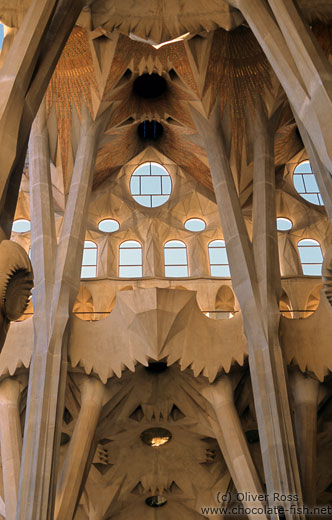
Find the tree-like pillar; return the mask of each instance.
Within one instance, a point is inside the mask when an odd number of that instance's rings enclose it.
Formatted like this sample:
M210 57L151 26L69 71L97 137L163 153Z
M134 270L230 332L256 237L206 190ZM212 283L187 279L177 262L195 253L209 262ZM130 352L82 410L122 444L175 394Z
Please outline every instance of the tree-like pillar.
M34 350L31 362L20 483L17 520L53 520L57 453L60 442L60 431L62 420L67 358L66 343L67 337L65 333L68 321L79 287L84 238L99 136L107 117L107 110L95 122L88 111L87 107L83 106L79 143L75 159L74 169L55 260L48 248L53 242L53 226L50 222L54 219L51 192L50 175L43 170L47 153L45 138L39 135L45 133L45 116L41 114L42 121L32 135L31 156L33 167L30 172L30 187L32 198L40 199L32 214L32 251L36 248L38 264L34 300Z
M290 375L290 382L295 408L295 431L299 461L303 492L304 502L308 505L314 505L316 502L316 469L317 447L317 420L318 398L320 384L317 380L304 374L299 370L295 370Z
M291 515L287 511L289 503L281 498L288 495L297 495L301 498L301 488L288 397L284 364L278 336L280 280L276 250L277 244L274 210L273 160L270 156L271 145L263 140L265 134L270 139L268 127L264 133L264 120L257 123L257 145L254 151L256 166L254 177L254 196L257 190L258 202L263 209L263 215L258 220L254 202L254 244L250 243L226 149L220 111L217 103L208 119L193 108L192 113L197 128L203 140L207 154L230 266L233 288L241 307L245 333L248 340L250 369L267 489L271 506L284 508L286 518L303 518L303 515ZM278 516L276 511L270 516L276 520ZM260 118L262 114L258 110L255 118Z
M0 440L4 491L6 514L6 518L11 519L15 519L17 505L22 445L22 435L19 410L20 390L20 383L14 377L8 377L0 383Z
M80 496L80 490L82 490L82 481L84 474L88 470L87 466L91 448L93 442L98 421L105 397L105 386L97 379L91 376L83 376L83 381L81 387L81 408L67 452L57 486L55 506L55 520L68 520L73 518Z
M240 9L242 13L256 37L267 57L297 115L302 122L312 141L322 162L328 171L332 173L332 143L331 138L332 96L331 65L320 48L313 34L304 20L293 0L227 0L230 4Z
M5 59L0 74L0 241L10 237L26 152L28 139L31 126L63 48L82 8L82 0L32 0L23 21L22 25L17 33Z
M264 507L264 502L258 500L253 497L264 494L257 472L252 459L234 401L232 385L230 376L222 376L217 382L210 385L204 389L203 394L211 404L214 409L219 427L216 428L216 423L212 423L218 443L238 493L244 495L243 505L249 509L260 508ZM266 514L257 514L255 509L255 513L249 514L248 518L254 520L266 520Z

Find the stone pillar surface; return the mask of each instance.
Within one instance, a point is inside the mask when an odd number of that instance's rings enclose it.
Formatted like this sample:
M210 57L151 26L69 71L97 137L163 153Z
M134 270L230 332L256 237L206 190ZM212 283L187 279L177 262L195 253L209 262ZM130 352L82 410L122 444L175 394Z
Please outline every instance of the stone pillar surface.
M1 454L3 477L6 514L6 519L15 519L16 513L19 484L19 480L22 446L22 434L19 410L20 388L20 383L12 377L8 377L0 383L0 438Z
M73 435L68 448L63 466L57 485L57 489L55 505L55 520L67 520L72 519L80 497L79 493L82 486L83 473L88 472L86 468L98 421L105 396L105 386L96 378L89 376L83 376L84 378L81 388L81 409L75 427Z

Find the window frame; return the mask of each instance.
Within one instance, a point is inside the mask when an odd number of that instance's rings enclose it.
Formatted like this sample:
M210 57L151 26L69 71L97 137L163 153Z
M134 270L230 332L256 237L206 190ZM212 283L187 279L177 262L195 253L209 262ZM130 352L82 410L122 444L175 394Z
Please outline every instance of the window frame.
M167 278L189 278L188 250L187 245L183 240L172 239L165 242L163 247L164 257L164 276ZM186 260L185 263L180 263L176 264L172 263L166 263L166 252L171 250L179 251L184 251ZM167 268L181 268L186 267L186 274L181 275L167 274ZM172 243L177 243L182 244L179 246L167 246Z
M303 274L305 276L321 276L322 272L322 266L324 258L323 253L320 242L315 239L311 238L301 238L297 243L297 247ZM319 249L321 257L321 262L314 261L310 262L305 261L306 259L302 260L302 256L301 251L309 248L318 250ZM305 272L307 266L320 266L320 271L318 274ZM307 241L312 241L312 244L301 244L301 242L305 242Z
M81 274L80 278L83 279L91 278L95 278L97 277L97 273L98 253L98 247L97 243L91 240L84 240L84 244L82 257L81 270ZM88 263L83 263L84 261L84 253L86 250L95 251L96 253L96 258L95 263L92 264ZM95 275L93 276L85 276L83 275L84 269L85 267L90 268L94 268L95 270ZM93 244L93 246L87 247L86 246L87 243Z
M230 268L229 263L229 261L227 253L226 244L224 239L214 239L208 243L208 252L209 262L210 276L212 277L227 278L231 278ZM211 258L210 251L211 249L218 250L216 249L223 250L224 250L226 255L227 263L217 263L211 262ZM213 274L213 267L227 267L229 275L223 275ZM216 242L223 242L225 246L212 246L210 245Z
M121 278L142 278L143 276L143 248L141 242L135 239L127 239L123 241L119 244L118 252L119 250L118 263L118 277ZM141 264L126 264L120 263L121 255L121 250L136 250L140 251L141 260ZM130 276L121 274L121 268L124 268L122 267L127 267L140 268L140 275L136 276L128 275ZM128 242L132 242L137 244L139 246L133 247L123 247L123 244L130 243Z
M129 190L132 197L140 206L150 209L161 207L168 202L173 192L173 180L167 168L162 164L155 161L146 161L136 167L132 172L129 183ZM160 178L160 193L143 193L144 187L142 189L142 178L152 179L153 178ZM149 166L149 174L144 174L136 173L145 166ZM166 197L168 198L161 203L156 205L153 201L158 197ZM165 172L164 174L158 173L152 175L153 165ZM169 190L163 186L163 178L168 180L169 184ZM136 189L133 185L135 179L138 179L138 193L135 193ZM148 204L142 202L143 198L149 198L150 203Z
M324 208L324 203L316 179L315 175L312 169L311 163L308 159L304 159L297 164L294 168L292 174L292 179L294 188L301 198L310 203L316 206L323 206ZM305 178L311 176L312 176L317 187L317 191L308 191L308 186ZM299 168L304 164L308 164L310 170L309 172L295 171ZM296 186L297 182L302 182L305 191L300 191ZM317 197L317 202L313 202L309 197ZM295 180L295 178L301 178L300 181Z

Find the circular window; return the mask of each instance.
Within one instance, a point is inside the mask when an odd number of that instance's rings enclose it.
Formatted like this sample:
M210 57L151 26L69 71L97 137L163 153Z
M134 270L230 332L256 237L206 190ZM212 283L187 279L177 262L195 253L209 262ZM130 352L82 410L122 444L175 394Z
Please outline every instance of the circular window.
M172 437L172 435L170 431L166 429L162 428L154 427L156 428L151 428L144 430L141 434L141 440L149 446L154 447L159 447L164 445L170 441Z
M287 218L281 217L276 219L277 223L277 230L280 231L288 231L288 230L292 229L293 226L292 221Z
M31 230L31 224L29 220L25 219L18 219L13 222L12 231L13 231L17 233L23 233L27 232Z
M130 190L134 200L143 206L151 208L161 206L169 200L172 190L172 185L171 178L166 169L160 164L152 162L148 162L139 166L133 173L130 182Z
M197 218L191 218L186 221L184 225L185 229L186 229L193 232L199 232L203 231L206 227L206 223L201 219Z
M120 227L119 222L113 219L105 219L101 221L100 221L98 225L98 229L103 232L110 233L119 230Z
M146 504L151 507L159 507L163 506L167 503L167 499L165 497L156 495L158 496L151 496L146 499Z
M323 201L314 175L311 168L310 162L306 160L298 164L294 170L293 175L293 180L294 186L297 192L306 200L316 205L323 205Z

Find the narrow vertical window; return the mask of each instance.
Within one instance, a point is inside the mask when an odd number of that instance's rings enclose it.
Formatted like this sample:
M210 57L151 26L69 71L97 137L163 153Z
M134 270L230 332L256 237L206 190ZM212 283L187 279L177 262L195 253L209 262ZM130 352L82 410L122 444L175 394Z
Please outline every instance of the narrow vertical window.
M304 239L298 242L298 249L302 266L303 274L306 275L321 276L323 257L319 242L313 239Z
M165 276L173 278L180 277L188 277L188 270L187 249L185 243L181 241L177 240L173 240L166 243L164 247L164 254Z
M97 274L97 246L94 242L90 241L85 241L84 244L82 263L81 272L81 278L95 278Z
M208 245L209 256L210 270L211 276L222 277L230 277L230 272L226 248L224 240L214 240Z
M129 240L124 242L120 245L119 252L119 277L128 278L138 278L143 276L142 268L142 248L141 244L137 241Z

